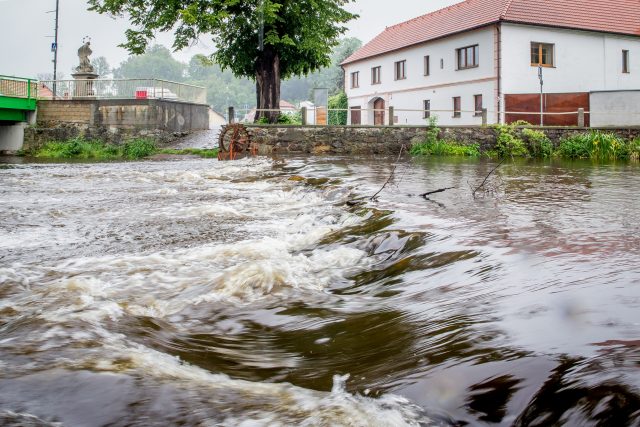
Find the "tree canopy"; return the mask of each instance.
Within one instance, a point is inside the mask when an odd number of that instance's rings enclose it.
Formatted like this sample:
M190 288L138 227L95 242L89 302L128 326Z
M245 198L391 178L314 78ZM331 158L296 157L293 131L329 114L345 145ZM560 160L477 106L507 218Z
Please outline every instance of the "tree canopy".
M179 82L184 80L185 65L173 57L169 49L161 45L154 45L144 54L130 57L113 70L115 78L156 78Z
M203 35L211 35L217 49L210 57L224 69L228 68L237 76L247 77L256 81L258 108L278 108L280 96L280 81L295 75L305 75L331 64L331 51L338 43L339 36L346 31L345 23L357 16L342 8L352 0L123 0L89 0L90 10L117 15L126 14L135 28L126 31L127 41L124 45L130 52L140 54L145 50L157 31L174 31L175 40L173 47L179 49L186 47Z

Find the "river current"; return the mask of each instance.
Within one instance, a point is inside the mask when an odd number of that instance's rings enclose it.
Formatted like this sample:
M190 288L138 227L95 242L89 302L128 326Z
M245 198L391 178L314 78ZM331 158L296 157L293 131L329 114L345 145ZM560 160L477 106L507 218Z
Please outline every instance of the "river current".
M435 426L464 425L538 426L555 425L640 425L640 170L637 164L506 162L473 197L472 191L495 166L493 162L461 159L402 159L394 171L395 158L290 157L282 159L255 158L232 162L199 159L89 164L0 164L0 426ZM392 179L375 200L369 200L392 174ZM423 198L419 194L447 187L454 188Z

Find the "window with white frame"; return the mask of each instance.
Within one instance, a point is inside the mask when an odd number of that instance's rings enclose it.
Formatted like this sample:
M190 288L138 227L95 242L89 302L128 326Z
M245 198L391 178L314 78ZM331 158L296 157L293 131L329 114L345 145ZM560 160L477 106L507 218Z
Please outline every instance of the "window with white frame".
M371 70L371 80L372 84L380 84L381 82L381 68L382 67L378 66L377 67L373 67Z

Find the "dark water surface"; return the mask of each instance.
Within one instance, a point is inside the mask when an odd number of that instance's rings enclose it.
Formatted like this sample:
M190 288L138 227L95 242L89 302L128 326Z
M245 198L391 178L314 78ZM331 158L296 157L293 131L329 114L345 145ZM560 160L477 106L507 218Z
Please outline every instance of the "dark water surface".
M395 159L289 158L280 161L254 159L223 163L211 160L94 164L0 164L0 425L127 426L131 425L268 426L591 425L640 426L640 166L616 164L518 162L502 165L475 199L470 192L495 165L491 162L451 159L403 160L377 202L368 201L390 175ZM445 187L457 187L422 199L418 194Z

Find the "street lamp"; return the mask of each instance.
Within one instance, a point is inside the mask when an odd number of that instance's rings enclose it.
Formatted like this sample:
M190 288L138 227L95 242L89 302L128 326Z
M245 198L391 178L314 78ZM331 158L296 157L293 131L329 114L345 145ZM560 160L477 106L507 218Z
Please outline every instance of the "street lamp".
M540 126L544 126L544 112L543 93L543 84L544 86L543 77L543 69L542 65L538 65L538 76L540 84Z

